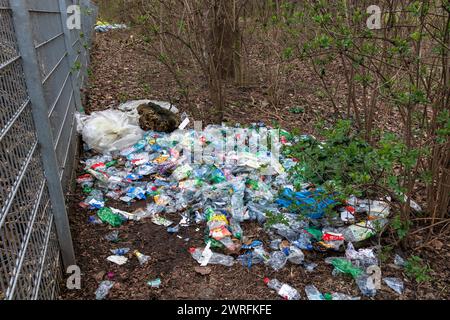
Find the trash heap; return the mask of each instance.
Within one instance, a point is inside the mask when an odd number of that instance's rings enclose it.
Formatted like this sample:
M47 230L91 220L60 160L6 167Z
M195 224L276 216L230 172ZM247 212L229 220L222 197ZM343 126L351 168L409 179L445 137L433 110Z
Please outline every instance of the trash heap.
M373 248L355 250L353 245L377 234L388 222L389 206L386 202L375 200L365 200L354 197L343 200L337 195L328 193L322 188L303 181L299 184L288 171L293 167L300 165L296 160L283 156L275 157L272 151L274 147L281 149L307 137L294 137L281 129L279 141L272 141L271 147L261 148L256 152L246 149L241 150L222 148L230 140L229 129L240 129L230 139L238 139L242 132L250 136L268 128L263 123L253 124L247 128L232 128L224 126L211 125L200 131L184 129L166 133L152 131L142 132L135 128L136 118L129 125L123 116L120 125L99 126L106 129L109 139L124 141L131 146L120 148L108 148L100 143L95 144L94 156L83 161L85 173L76 179L86 196L79 206L92 211L88 222L95 224L106 223L115 228L129 221L137 221L145 219L166 228L168 233L176 233L182 228L201 224L205 230L205 248L190 248L191 256L203 266L210 264L220 264L231 267L237 262L248 268L256 264L265 264L277 271L283 269L287 263L299 265L311 272L317 265L305 259L305 252L314 250L319 252L334 251L345 253L342 258L330 257L324 261L334 267L333 275L348 274L352 276L363 294L372 297L377 291L371 284L365 268L379 264ZM242 229L242 223L255 220L265 227L270 238L270 243L247 238ZM131 212L118 209L104 202L108 199L130 204L144 199L146 206ZM299 294L289 289L284 296L287 286L267 279L267 283L284 297L299 298ZM115 249L107 260L119 264L127 263L125 255L131 248ZM197 146L215 151L202 156L200 160L187 151L192 151ZM85 142L92 141L92 136L84 136L87 123L85 118L78 128ZM404 286L399 279L388 279L386 283L394 286L400 294ZM328 299L340 300L354 298L339 293L327 294ZM323 297L314 287L308 286L307 297ZM144 264L150 257L135 251L135 256ZM112 131L125 133L111 138L111 127L117 127ZM110 281L103 283L103 289L113 288ZM100 111L90 117L103 117ZM109 140L107 145L122 145ZM294 185L301 185L300 190L295 190ZM88 151L93 146L85 144ZM107 116L113 110L105 110ZM97 137L102 133L94 132Z

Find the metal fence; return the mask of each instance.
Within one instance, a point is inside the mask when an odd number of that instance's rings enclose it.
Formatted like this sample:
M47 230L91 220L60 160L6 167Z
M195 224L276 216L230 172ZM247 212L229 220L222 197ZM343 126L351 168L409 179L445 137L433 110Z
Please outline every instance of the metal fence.
M81 107L80 88L84 86L87 73L89 46L98 8L88 0L0 0L0 238L0 299L53 299L57 297L62 275L62 266L73 265L75 261L67 215L64 193L73 169L76 144L76 127L74 112ZM82 28L69 30L67 26L67 8L71 5L81 5Z

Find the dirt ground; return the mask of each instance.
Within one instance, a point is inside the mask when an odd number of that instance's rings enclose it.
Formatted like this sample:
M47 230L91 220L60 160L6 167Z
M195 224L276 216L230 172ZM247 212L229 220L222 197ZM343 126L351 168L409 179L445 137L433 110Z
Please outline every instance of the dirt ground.
M106 278L106 272L114 272L116 284L107 299L279 299L276 293L267 288L263 281L264 277L275 278L296 287L305 299L304 287L312 283L322 292L339 292L360 296L359 290L353 280L347 276L332 277L332 268L323 261L330 253L305 252L306 261L318 263L318 267L312 272L306 272L303 267L290 264L278 272L262 265L256 265L249 269L238 264L230 268L212 265L210 275L201 275L194 270L199 264L189 255L188 248L204 245L204 225L198 225L182 228L178 234L169 234L164 227L155 225L150 221L128 222L118 228L121 242L114 245L103 237L114 229L105 225L88 224L88 217L96 212L80 208L78 203L85 197L78 185L68 196L70 209L70 220L77 260L82 272L82 290L63 290L60 299L95 299L94 293L100 281ZM91 86L85 93L87 97L85 108L87 113L116 106L121 102L132 99L150 99L167 100L178 96L175 81L168 75L163 66L140 50L137 42L130 38L130 31L116 31L104 34L97 34L91 57ZM310 132L312 123L320 112L320 101L312 92L311 88L314 84L313 76L305 69L302 73L304 87L298 87L296 79L292 79L292 88L285 88L289 92L277 108L264 108L266 99L263 83L257 83L247 88L231 89L225 118L232 122L249 123L263 120L267 122L276 121L286 128L298 127L305 132ZM450 280L449 247L443 239L442 244L428 243L419 232L413 239L420 245L418 250L406 252L396 251L406 257L412 254L421 256L431 267L433 280L427 283L419 284L406 276L403 270L393 265L393 256L389 257L382 267L382 276L400 277L405 283L405 293L400 296L383 284L375 299L450 299ZM110 248L129 247L150 256L150 262L142 267L134 257L121 267L106 260L110 253ZM209 122L207 90L199 83L198 88L191 95L196 104L196 110L192 110L181 101L173 101L182 111L201 115L202 120ZM257 223L247 222L243 224L244 234L252 239L267 240L267 235ZM290 107L309 104L310 108L300 115L289 112ZM149 288L146 282L159 277L162 282L160 289ZM109 205L126 210L131 210L121 203L108 200ZM145 207L145 201L138 201L132 208ZM167 218L178 221L179 215L167 215ZM80 164L77 172L80 176L83 170ZM90 155L81 152L81 159ZM247 109L240 108L239 105L248 105Z

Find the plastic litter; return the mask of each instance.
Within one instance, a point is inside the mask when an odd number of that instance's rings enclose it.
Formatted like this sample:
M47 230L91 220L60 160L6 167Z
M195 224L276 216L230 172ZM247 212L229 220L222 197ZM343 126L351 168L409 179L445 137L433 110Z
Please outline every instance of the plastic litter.
M114 255L119 256L123 256L127 254L130 250L129 248L119 248L117 249L112 249L110 250Z
M359 266L363 267L367 267L373 265L378 265L378 260L375 254L373 249L359 249L357 252L354 248L353 244L349 241L345 254L347 259L353 261L355 261Z
M88 223L96 225L94 224L103 224L103 223L97 216L93 215L94 216L90 216L88 219Z
M384 277L383 280L386 284L389 287L393 290L400 295L403 293L404 289L404 284L402 280L397 278L388 277Z
M118 265L124 265L128 260L129 259L121 255L113 255L108 257L107 256L107 260L114 263Z
M148 218L151 222L166 228L169 233L179 233L181 228L197 224L194 229L204 231L205 249L191 248L189 252L200 265L217 264L232 266L236 260L249 268L255 264L265 264L278 272L288 264L302 265L308 273L314 271L318 264L305 261L305 254L311 250L326 252L330 250L339 251L348 243L344 258L333 257L327 261L334 266L333 274L349 273L365 295L373 295L373 290L364 283L365 274L362 268L379 263L373 249L367 248L356 250L352 244L372 237L386 225L391 209L386 201L359 199L353 196L343 202L338 194L328 194L323 188L312 185L288 172L297 163L283 154L276 160L267 147L255 152L246 147L242 150L221 148L230 140L224 138L233 129L233 138L238 139L245 134L251 138L257 130L268 129L262 124L255 124L248 128L233 128L215 125L209 126L202 131L188 130L179 130L169 133L135 131L139 118L136 108L149 100L128 102L110 114L79 115L79 125L85 142L97 152L91 158L83 160L86 173L76 178L87 198L79 204L87 210L98 209L97 216L89 219L90 223L107 223L114 227ZM267 231L270 241L265 244L258 240L251 241L244 233L243 223L250 220L258 221ZM186 152L198 144L217 152L205 152L202 161L196 161ZM285 132L277 146L291 144L293 137ZM122 257L128 253L127 247L110 250L116 256ZM133 206L137 210L117 209L108 205L118 201L123 202L116 207ZM120 241L118 231L105 237L111 242ZM150 257L134 251L140 262L146 263ZM130 128L130 135L118 137ZM166 107L178 113L169 103ZM179 239L190 240L180 235L176 235ZM327 298L333 299L333 295L328 293ZM117 132L108 132L113 127ZM274 217L281 220L273 223ZM91 128L98 120L100 124ZM329 212L336 213L330 217Z
M305 269L305 271L309 272L313 272L318 265L315 263L313 263L303 262L303 266Z
M78 132L82 134L83 140L90 148L102 153L108 153L121 150L134 144L142 138L144 132L141 129L136 123L132 123L126 113L116 110L109 109L104 111L94 112L90 115L86 115L79 113L76 114L76 118L78 122L77 128Z
M121 226L124 220L118 215L113 213L111 209L106 207L101 209L97 212L98 217L105 223L109 223L112 227L117 227Z
M406 265L406 261L399 255L397 253L394 257L394 263L396 266L405 267Z
M94 31L101 33L105 33L112 30L121 29L127 29L128 27L124 24L111 24L103 22L98 22L94 29L96 30Z
M148 281L147 284L149 286L152 288L159 288L161 284L161 280L160 278L156 278L156 279Z
M111 232L105 236L105 239L111 242L115 243L120 241L119 235L119 231L117 230L115 230Z
M333 292L331 295L331 300L361 300L361 298L359 297L353 297L349 295L342 293Z
M346 240L350 242L359 242L368 239L373 236L379 231L387 224L388 220L380 218L382 219L371 220L359 222L350 226L342 231Z
M100 209L104 207L104 203L103 194L100 190L95 190L95 189L90 192L88 197L83 201L79 205L83 208L96 209Z
M319 188L314 191L310 191L294 192L291 189L287 188L283 190L280 198L275 201L282 207L295 207L293 208L300 212L305 212L307 216L311 218L316 219L322 218L326 210L333 207L336 203L336 201L330 198L323 198L324 193L323 189Z
M141 266L142 265L146 264L150 259L150 256L145 255L141 253L137 250L134 250L133 253L137 258Z
M279 251L275 251L270 254L270 258L267 263L276 271L278 271L282 269L286 264L287 260L287 256L283 252Z
M342 258L333 258L331 262L332 264L336 269L339 272L351 275L353 278L357 278L365 273L364 272L363 270L359 268L354 266L349 260Z
M299 300L302 298L301 297L298 291L294 288L287 284L281 282L276 279L273 279L265 278L264 281L267 286L271 289L276 291L280 296L287 300Z
M101 300L105 299L108 295L110 291L113 287L115 283L112 281L107 280L101 282L95 293L96 297L96 300Z
M156 215L152 217L152 221L154 224L162 226L167 227L173 224L173 221L171 221L163 217Z
M367 274L363 273L363 274L357 276L355 280L358 287L363 295L369 297L373 297L376 295L377 291L376 289L373 281Z
M209 248L205 248L204 250L197 248L190 248L189 251L194 259L202 266L205 266L209 264L219 264L230 267L234 265L234 261L233 257L218 253L216 253L212 252Z
M304 260L304 255L302 251L296 247L294 246L290 246L289 249L289 253L287 257L287 258L290 263L297 264L302 264Z
M308 285L306 286L305 287L305 292L308 299L309 300L325 300L325 298L323 294L313 285Z

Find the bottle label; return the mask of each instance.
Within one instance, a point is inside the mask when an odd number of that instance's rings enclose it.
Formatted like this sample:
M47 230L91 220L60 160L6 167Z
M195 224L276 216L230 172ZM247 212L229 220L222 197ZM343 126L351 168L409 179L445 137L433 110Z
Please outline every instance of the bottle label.
M209 241L203 252L202 251L201 263L200 261L200 266L206 266L209 262L213 254L213 253L210 249L211 244Z

